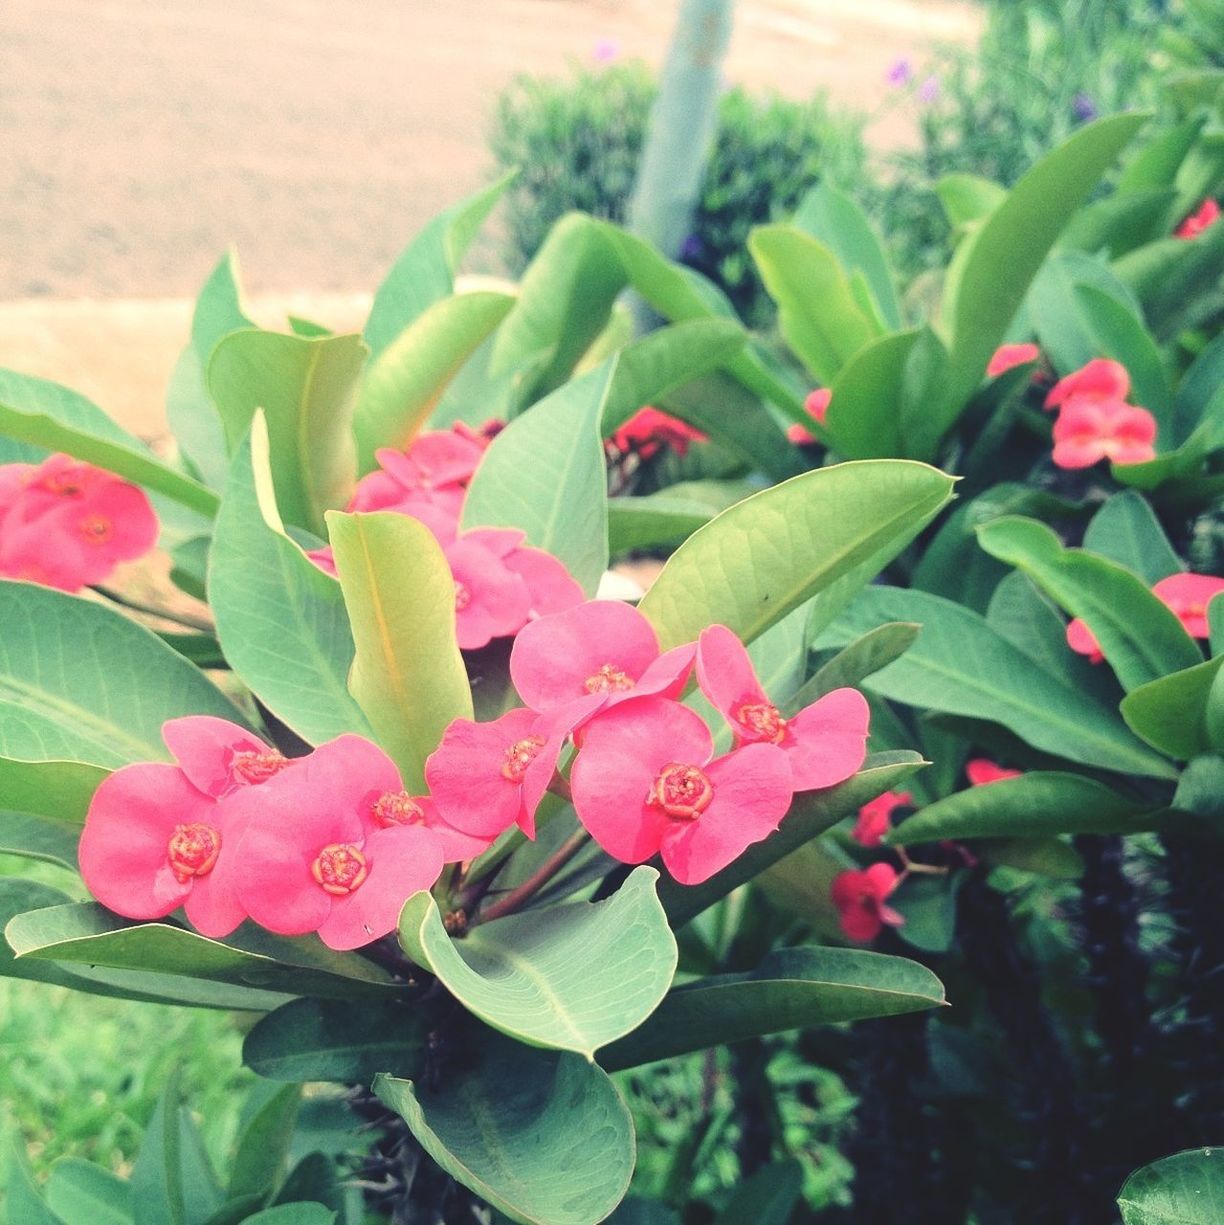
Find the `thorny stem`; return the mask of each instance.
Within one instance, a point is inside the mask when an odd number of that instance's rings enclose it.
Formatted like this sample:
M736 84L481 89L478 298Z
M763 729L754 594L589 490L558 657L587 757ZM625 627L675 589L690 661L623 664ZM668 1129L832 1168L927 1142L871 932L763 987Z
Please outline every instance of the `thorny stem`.
M128 609L202 632L211 634L215 633L215 626L211 620L194 616L188 613L173 611L132 599L100 585L95 585L91 589L110 601Z
M560 871L586 844L589 837L585 830L579 829L566 840L528 879L482 913L479 917L480 922L491 921L517 911Z

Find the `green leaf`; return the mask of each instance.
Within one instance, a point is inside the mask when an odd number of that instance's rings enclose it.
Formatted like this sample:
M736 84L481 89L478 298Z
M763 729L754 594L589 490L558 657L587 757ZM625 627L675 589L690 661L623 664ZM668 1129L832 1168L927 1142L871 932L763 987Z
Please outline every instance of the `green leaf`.
M165 496L207 517L216 512L217 496L205 486L157 460L142 442L114 423L101 409L79 394L51 381L0 369L0 434L52 451L62 451Z
M1083 548L1126 567L1151 584L1180 571L1183 566L1146 499L1134 491L1124 491L1109 498L1093 517L1084 533Z
M131 762L169 759L159 733L165 720L189 714L208 714L242 723L242 716L208 679L147 629L102 604L24 582L0 581L0 754L28 761L71 760L112 768Z
M502 321L515 302L508 294L484 291L446 297L429 306L374 358L368 369L357 402L353 425L357 440L359 472L367 472L375 467L375 452L379 447L406 448L428 419L449 384L467 360Z
M322 531L324 511L346 501L355 478L355 452L351 429L358 382L368 351L359 336L349 335L313 339L259 330L248 330L230 334L215 348L206 373L210 392L221 415L230 452L235 451L250 429L256 411L262 409L267 420L271 467L282 513L289 522L316 532Z
M464 529L486 526L516 528L526 533L526 543L556 555L589 594L593 593L607 565L606 463L601 438L601 420L615 375L615 358L554 391L498 434L486 452L469 487L461 520Z
M906 367L919 337L919 330L909 330L874 339L855 354L837 374L825 427L837 450L853 459L887 458L906 454L902 434L901 399Z
M262 1210L244 1219L246 1225L333 1225L337 1218L336 1212L318 1203L295 1202L285 1203Z
M243 1064L269 1080L290 1082L333 1081L369 1084L378 1073L390 1070L416 1078L422 1066L427 1046L427 1019L418 1002L367 1001L358 1010L345 1000L298 999L287 1003L260 1020L248 1033L243 1044Z
M0 808L0 853L53 863L73 871L77 869L77 850L81 829L80 820L62 820L52 817Z
M831 385L853 356L881 333L877 323L862 311L855 300L847 273L830 247L793 225L774 224L753 229L747 244L766 287L779 309L779 326L788 344L818 383Z
M1124 688L1128 691L1149 681L1202 662L1202 656L1174 613L1152 594L1144 582L1125 568L1079 549L1066 549L1053 531L1037 521L1009 516L978 528L978 539L989 554L1023 571L1071 615L1083 619L1095 635Z
M29 1166L22 1143L19 1139L12 1139L10 1143L9 1157L7 1171L5 1208L7 1225L69 1225L47 1206L40 1193Z
M431 305L453 293L455 275L459 262L478 231L517 173L512 171L442 213L427 225L398 258L376 291L363 335L375 359Z
M1213 749L1208 715L1211 709L1211 698L1224 655L1165 676L1133 689L1122 701L1121 713L1131 729L1159 751L1179 760L1185 760Z
M902 327L902 314L895 281L880 241L863 211L854 200L825 181L808 191L801 201L793 219L793 224L828 246L848 272L860 272L870 288L873 300L886 327L896 330Z
M1113 268L1120 280L1127 285L1139 300L1148 326L1160 341L1172 340L1183 328L1199 325L1212 309L1213 289L1218 281L1220 263L1224 250L1224 231L1211 226L1195 239L1188 240L1172 237L1146 244L1115 261Z
M380 994L392 986L390 978L357 954L335 954L314 941L280 938L253 929L233 935L224 942L209 939L167 922L131 924L92 902L54 906L16 915L5 927L5 937L16 956L96 967L185 975L214 982L250 986L291 994L315 994L328 998L345 998L351 994Z
M755 844L729 866L697 886L685 886L668 879L660 881L659 894L672 928L676 930L733 891L860 808L864 804L896 786L926 764L918 754L906 750L869 755L859 772L846 782L822 791L799 793L778 831L761 842Z
M930 804L900 824L885 840L891 845L912 846L932 841L983 838L1044 837L1069 833L1129 833L1152 828L1152 808L1127 799L1100 783L1080 775L1058 772L1028 772L1019 777L966 789Z
M54 1164L46 1186L46 1200L51 1209L68 1221L87 1222L91 1225L133 1225L132 1191L129 1183L102 1167L77 1158L62 1158Z
M745 1222L751 1222L755 1225L786 1225L802 1195L804 1176L803 1166L794 1158L783 1161L775 1162L761 1169L734 1188L730 1198L716 1220L715 1225L741 1225Z
M380 1099L404 1118L416 1139L443 1169L514 1221L529 1225L591 1225L604 1219L624 1197L634 1164L633 1121L610 1080L599 1067L572 1052L538 1052L488 1034L471 1045L474 1061L456 1069L443 1087L380 1075L373 1088Z
M257 413L248 438L241 443L231 465L210 555L208 590L221 644L231 668L277 717L310 743L317 744L349 732L370 736L370 724L348 689L347 679L354 655L353 637L339 584L310 561L299 546L285 534L269 467L267 428L262 413Z
M278 1087L257 1085L246 1105L248 1113L239 1137L227 1193L230 1199L253 1195L266 1198L280 1182L286 1170L289 1151L301 1102L300 1088L296 1085Z
M937 470L915 462L886 460L842 464L804 474L748 498L725 511L691 536L672 556L640 606L657 631L665 649L695 639L703 628L715 621L726 625L747 642L834 581L851 577L864 584L919 532L951 495L952 479ZM844 599L854 592L844 587L837 592ZM872 573L862 572L868 562Z
M932 972L913 961L874 953L829 947L777 949L752 972L712 976L679 986L668 993L652 1017L634 1032L600 1054L600 1064L611 1070L618 1070L701 1049L788 1030L922 1010L946 1003L942 985Z
M0 758L0 796L5 804L15 811L53 818L59 821L79 824L83 821L94 793L109 771L100 767L74 761L23 761Z
M795 697L792 706L799 710L837 688L858 686L862 681L898 658L914 644L922 626L913 622L897 622L882 625L868 632L841 650L818 669Z
M957 604L924 592L872 586L813 644L820 649L845 646L878 625L901 620L918 622L923 628L910 650L864 683L869 690L910 706L999 723L1032 746L1082 764L1158 778L1172 777L1172 767L1133 736L1113 709L1087 695L1064 673L1044 670L1033 658L996 632L983 617Z
M455 718L472 716L471 692L456 638L453 579L441 547L424 524L410 516L396 513L352 514L332 513L328 517L338 573L356 644L349 686L374 730L376 739L398 765L406 788L416 792L424 787L424 760L437 746L446 727Z
M595 1050L633 1030L654 1010L671 985L677 958L676 943L655 892L658 871L638 866L612 898L596 903L579 902L515 914L473 928L463 940L451 941L435 901L427 892L416 893L405 902L399 925L400 942L411 959L434 974L469 1011L498 1030L531 1045L578 1052L590 1058Z
M963 230L973 223L983 221L1007 198L1007 190L999 184L983 177L966 173L952 173L942 177L935 183L935 190L948 221L954 230Z
M947 278L943 307L944 326L951 339L951 370L945 422L948 426L981 379L988 360L1001 341L1023 301L1033 278L1065 225L1148 116L1134 113L1105 118L1087 125L1029 170L960 249Z
M707 504L676 497L667 492L643 497L616 497L608 501L609 556L617 557L629 552L679 543L712 518L718 509Z
M1178 1153L1143 1167L1130 1175L1120 1191L1117 1202L1125 1225L1217 1225L1224 1217L1224 1150L1213 1148L1199 1148Z

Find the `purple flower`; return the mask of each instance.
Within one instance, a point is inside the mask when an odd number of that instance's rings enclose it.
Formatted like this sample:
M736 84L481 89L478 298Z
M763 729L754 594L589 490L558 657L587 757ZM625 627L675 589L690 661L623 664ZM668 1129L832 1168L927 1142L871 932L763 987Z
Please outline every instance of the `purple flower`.
M910 82L913 76L913 66L908 58L900 57L891 64L886 73L886 81L892 87L897 88L902 87Z
M1076 92L1072 104L1072 113L1079 122L1086 122L1098 117L1098 109L1092 97L1085 92Z
M612 63L619 58L621 49L619 42L615 39L606 37L598 40L592 50L592 57L597 63L606 64Z
M704 252L704 245L699 235L690 233L684 240L680 252L680 258L682 262L690 262L698 260Z
M936 101L940 95L940 78L936 75L931 75L924 80L917 92L917 97L922 104L930 104Z

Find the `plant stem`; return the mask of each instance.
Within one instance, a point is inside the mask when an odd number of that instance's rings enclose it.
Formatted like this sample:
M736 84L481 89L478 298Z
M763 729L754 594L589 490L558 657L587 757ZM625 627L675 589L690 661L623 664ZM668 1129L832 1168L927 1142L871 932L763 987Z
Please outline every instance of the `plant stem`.
M589 837L585 830L579 829L566 840L528 879L482 913L479 917L480 922L490 921L515 912L557 874L586 844Z
M101 585L95 585L92 590L112 602L130 610L161 619L191 629L210 634L215 634L215 625L209 620L194 616L188 613L172 611L131 599Z

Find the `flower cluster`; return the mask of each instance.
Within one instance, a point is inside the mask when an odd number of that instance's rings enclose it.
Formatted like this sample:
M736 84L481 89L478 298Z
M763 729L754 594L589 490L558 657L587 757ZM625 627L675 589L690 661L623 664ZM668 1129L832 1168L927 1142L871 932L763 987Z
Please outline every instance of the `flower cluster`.
M1059 411L1053 429L1054 446L1052 458L1055 465L1065 469L1088 468L1105 459L1120 464L1142 463L1155 458L1157 422L1148 410L1129 404L1130 378L1125 368L1116 361L1101 358L1094 360L1056 383L1046 398L1045 408Z
M0 466L0 576L23 579L71 592L107 580L119 563L137 559L155 547L159 523L145 493L110 472L56 453L39 464L15 463Z
M1207 609L1211 600L1224 591L1224 579L1181 571L1160 580L1153 585L1152 591L1178 618L1191 637L1205 639L1209 636ZM1095 664L1102 662L1104 657L1096 637L1082 619L1076 618L1068 623L1066 634L1068 644L1073 651L1086 656Z
M558 559L542 550L525 545L523 532L509 529L479 529L460 532L459 525L466 489L489 442L502 425L493 421L478 431L460 422L448 430L425 432L404 451L386 448L375 452L380 467L360 480L346 509L357 512L387 511L409 515L425 524L443 549L454 579L457 637L460 648L472 651L488 645L493 638L513 635L533 617L566 609L582 600L582 590ZM330 575L337 575L331 546L310 552L310 558Z

